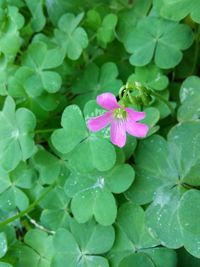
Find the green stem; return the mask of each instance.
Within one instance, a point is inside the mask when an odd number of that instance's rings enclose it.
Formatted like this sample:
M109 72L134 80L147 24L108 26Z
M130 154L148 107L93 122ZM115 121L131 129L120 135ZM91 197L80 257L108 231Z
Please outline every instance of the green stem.
M200 33L200 26L199 24L196 31L196 35L195 48L193 62L191 70L190 75L195 74L197 62L198 62L199 50Z
M156 93L157 92L151 91L151 95L154 95L156 97L162 102L166 104L171 112L172 115L175 119L175 112L173 107L168 100L167 100L162 96L161 95Z
M122 92L123 94L123 92L126 88L127 87L123 85L120 89L119 92L119 96L120 100L123 99Z
M93 34L89 39L89 43L95 39L97 35L97 33Z
M34 132L35 134L46 133L52 132L57 129L53 128L51 129L43 129L35 130Z
M56 183L54 183L46 190L45 191L37 200L35 200L31 205L30 203L29 207L15 215L14 216L7 219L1 222L0 223L0 227L7 225L7 224L12 222L19 218L20 218L32 211L35 207L49 192L55 187Z

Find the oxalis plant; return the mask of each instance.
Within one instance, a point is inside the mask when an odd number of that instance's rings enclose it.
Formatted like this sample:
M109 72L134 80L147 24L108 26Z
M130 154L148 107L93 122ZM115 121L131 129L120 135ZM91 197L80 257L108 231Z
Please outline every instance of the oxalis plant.
M200 267L200 79L199 75L200 59L200 4L199 0L72 0L0 0L0 267Z

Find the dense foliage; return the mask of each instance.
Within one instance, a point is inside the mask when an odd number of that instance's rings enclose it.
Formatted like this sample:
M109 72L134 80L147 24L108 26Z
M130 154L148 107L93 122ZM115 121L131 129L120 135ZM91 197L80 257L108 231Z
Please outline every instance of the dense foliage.
M200 267L200 77L198 77L200 64L199 46L200 38L200 0L72 0L0 0L0 217L0 267L189 267ZM88 119L102 114L106 111L96 103L96 97L107 92L111 93L135 110L145 112L146 116L141 122L149 126L148 136L144 138L136 138L127 134L126 146L120 148L111 143L109 126L100 131L94 132L89 131L87 124Z

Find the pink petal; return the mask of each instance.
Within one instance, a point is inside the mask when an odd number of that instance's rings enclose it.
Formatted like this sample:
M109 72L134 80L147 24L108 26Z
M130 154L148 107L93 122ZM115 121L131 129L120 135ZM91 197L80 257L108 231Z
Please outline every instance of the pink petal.
M110 122L111 124L112 118L112 113L110 112L106 112L106 113L100 116L93 118L89 119L87 122L87 127L88 127L90 131L95 132L100 130L107 126Z
M146 137L147 134L149 129L147 125L145 124L135 122L129 119L127 119L126 124L126 131L131 135L136 136L134 137L139 137L141 138Z
M128 116L129 118L134 121L138 121L144 119L145 117L145 112L140 112L136 111L131 108L125 108L126 112L127 110Z
M112 110L120 107L120 106L117 102L116 97L111 93L104 93L100 95L98 95L96 100L99 106L100 106L107 110Z
M124 121L122 120L113 120L111 124L111 142L116 145L120 147L123 147L125 145L126 141L126 125Z

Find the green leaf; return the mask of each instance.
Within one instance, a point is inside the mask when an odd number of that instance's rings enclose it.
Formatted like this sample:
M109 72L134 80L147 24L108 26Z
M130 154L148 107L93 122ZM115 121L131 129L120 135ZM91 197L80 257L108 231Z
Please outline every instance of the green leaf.
M87 16L85 21L86 25L95 31L100 27L101 23L101 17L99 13L94 9L91 10L90 9L87 13Z
M198 23L200 23L200 16L198 11L199 5L199 4L198 0L191 0L193 1L185 0L180 1L178 0L162 0L162 4L159 11L160 11L161 16L162 16L168 19L178 21L182 20L185 17L189 15L190 15L193 20ZM159 4L158 0L156 0L155 3L158 2Z
M157 97L155 97L152 102L151 106L155 108L159 111L160 115L160 119L166 118L167 116L171 114L171 111L167 105L161 100ZM162 90L164 91L157 93L160 94L162 98L163 98L167 101L169 101L169 105L170 103L172 107L175 108L175 103L170 101L169 98L170 97L169 90L165 89L167 90Z
M146 251L157 245L159 245L159 241L153 238L148 231L145 220L145 214L144 210L140 207L131 203L124 203L118 211L118 215L116 225L116 237L115 242L113 248L109 251L108 257L114 267L119 265L122 260L128 256L136 252L140 255L142 253L138 258L143 257L143 248ZM144 258L148 258L145 253Z
M133 55L130 58L130 64L137 66L143 66L149 63L154 59L156 65L161 68L166 69L171 68L175 66L181 61L182 57L182 50L189 48L193 41L193 35L191 29L186 25L180 24L159 18L151 17L147 17L138 21L137 27L130 32L126 37L124 44L127 51Z
M135 73L130 76L129 75L128 81L131 82L140 82L145 84L146 86L159 91L165 89L168 85L169 81L167 76L164 75L160 69L156 66L152 64L151 64L144 67L136 67L135 69Z
M69 159L70 168L84 173L94 171L92 170L97 169L100 171L106 171L112 168L114 165L116 161L116 153L114 148L112 144L108 141L101 138L99 138L91 134L87 139L79 144L72 152L69 156L68 161Z
M4 262L0 262L0 267L13 267L13 266L9 264Z
M110 250L113 244L114 240L115 234L114 230L112 226L104 226L97 224L92 220L85 224L79 224L74 220L72 220L70 224L70 229L78 243L81 250L87 254L101 254L105 253Z
M63 229L59 229L56 233L54 239L54 246L56 251L59 251L59 253L55 253L52 263L51 267L62 267L66 266L66 261L69 267L76 267L78 262L80 267L90 266L88 267L97 266L108 267L108 262L105 258L100 255L108 251L111 247L114 241L114 231L111 225L106 227L96 224L92 220L86 224L78 224L73 220L70 226L71 232Z
M112 42L115 36L115 28L117 24L117 16L115 14L109 13L111 14L106 15L103 20L102 23L101 27L98 29L97 34L97 40L100 45L104 48L106 47L107 43Z
M88 39L87 34L83 28L78 26L81 21L83 17L83 13L79 14L76 18L72 13L67 13L61 17L58 23L59 30L57 28L54 32L56 42L59 44L64 51L67 56L72 60L77 60L80 56L84 48L85 49L88 45ZM67 27L65 26L68 25Z
M0 131L0 152L1 166L7 170L13 170L18 164L22 160L24 161L32 156L35 151L35 147L33 137L33 131L36 124L36 120L34 114L30 110L23 108L19 108L15 113L15 105L14 101L11 97L7 97L3 109L0 113L0 126L1 124Z
M39 178L42 184L50 184L55 181L58 177L60 172L61 166L58 159L54 156L48 152L44 150L39 150L34 156L32 160L35 168L38 172L39 174Z
M25 88L31 95L36 96L41 95L42 91L45 90L50 93L54 93L58 91L61 86L62 80L60 76L57 72L50 70L57 67L62 64L63 58L63 54L58 47L50 49L48 49L46 44L42 42L33 42L28 48L27 52L24 54L23 61L24 66L27 66L32 73L25 81ZM38 88L40 90L38 93Z
M188 185L199 185L200 183L198 172L199 160L199 134L200 126L199 122L189 122L187 123L179 124L171 130L168 136L168 142L158 136L154 136L142 142L136 156L136 181L126 195L133 201L142 204L148 203L152 202L147 209L147 220L148 226L153 234L166 246L172 248L177 248L183 245L184 240L183 239L178 216L178 210L181 199L181 197Z
M135 0L134 3L135 4L129 7L130 8L123 9L119 12L118 17L119 20L117 30L117 34L120 40L123 41L126 37L132 30L136 25L138 21L138 20L147 15L148 12L151 6L151 0Z
M71 174L66 182L65 187L66 194L70 197L72 197L71 207L74 215L77 221L81 223L87 222L93 215L98 222L103 225L110 225L115 221L117 210L115 199L112 193L121 193L125 191L132 183L134 179L134 171L130 165L126 164L124 165L118 165L111 170L107 172L97 172L85 175L76 173Z
M57 186L57 187L50 192L40 204L40 205L43 209L42 213L40 218L42 223L44 226L53 230L57 230L59 228L68 228L69 222L70 222L69 209L68 207L70 199L65 193L62 187Z
M179 217L180 223L182 230L184 245L187 251L194 256L200 258L199 246L200 242L200 237L199 218L199 214L200 212L199 205L195 204L198 203L200 198L200 194L198 190L193 189L186 192L181 199L180 203L179 212Z
M192 189L194 190L190 190L185 193L181 200L179 210L179 216L181 227L185 230L195 235L196 235L200 236L200 229L199 225L200 225L199 221L200 216L198 216L200 213L200 208L197 204L200 198L200 194L198 190ZM194 219L195 217L195 221Z
M181 194L177 188L172 189L170 188L162 188L163 191L157 191L154 198L153 202L147 210L146 217L147 215L147 222L149 229L154 235L154 236L160 240L162 244L168 247L173 248L177 248L183 246L182 234L180 230L180 226L178 218L178 207L180 202Z
M9 5L6 9L1 9L1 14L4 19L4 22L0 30L0 37L1 35L0 42L0 51L11 59L13 59L16 55L22 43L22 40L19 33L19 29L21 29L24 23L24 19L22 15L19 12L18 8L14 6Z
M32 267L50 267L51 265L51 261L53 254L54 250L53 247L52 236L48 236L48 234L40 230L36 229L30 229L26 234L24 239L25 245L21 246L18 250L22 253L23 257L18 257L18 264L17 266L25 267L28 265L27 264Z
M87 130L85 125L81 111L78 106L74 105L72 105L67 107L64 111L62 115L61 124L63 128L57 130L53 132L51 139L54 146L59 152L63 153L67 153L71 151L84 139L88 136Z
M31 189L33 185L34 181L34 180L36 177L36 173L34 169L26 163L22 162L20 162L16 169L9 173L10 179L13 186L15 186L26 189Z
M0 235L0 258L1 258L6 254L7 250L7 241L5 233L1 232Z
M0 78L0 95L3 96L7 95L8 93L7 91L10 78L14 75L16 68L17 67L13 65L9 62L7 60L5 55L1 54L0 57L0 69L1 73Z
M63 113L62 117L61 124L64 127L55 131L52 135L51 139L54 146L58 151L64 154L71 152L71 153L67 155L67 159L69 160L70 168L83 172L91 171L96 168L101 171L105 171L111 169L115 163L116 159L116 155L114 147L106 140L97 137L92 135L88 137L88 132L80 110L77 105L71 105L66 108Z
M38 1L25 0L27 6L31 12L32 16L30 22L33 30L37 32L43 29L44 26L46 21L43 11L43 2L42 0Z
M82 94L76 98L76 102L78 102L82 107L90 98L90 100L96 98L96 96L102 93L108 92L108 91L114 94L115 95L117 95L119 90L122 85L122 81L118 79L117 80L118 74L118 70L116 65L112 62L107 62L100 67L102 68L98 68L95 64L90 64L85 70L81 76L77 78L77 79L73 85L72 89L73 93L78 94Z
M49 111L55 110L56 109L60 101L57 94L50 94L45 91L44 91L42 87L38 86L37 81L37 77L35 76L33 74L33 70L28 67L24 66L18 68L14 75L9 79L8 84L8 91L11 96L16 97L20 97L24 100L23 105L31 109L38 118L40 119L44 117L46 118L48 114ZM34 81L35 77L36 77L36 85ZM30 83L32 80L34 83Z
M158 246L158 248L154 248L147 250L149 251L143 251L147 253L150 258L155 264L155 266L160 267L164 266L169 267L176 267L177 265L177 258L176 251L172 250L173 249L168 249L164 247L159 248Z
M151 260L147 255L143 253L138 253L140 254L134 254L127 257L120 262L119 267L128 267L130 266L135 267L139 266L148 267L153 267L155 266Z
M132 184L134 177L134 172L132 168L128 165L118 165L108 172L97 172L90 175L85 175L76 173L72 173L69 178L66 182L65 187L65 191L68 196L72 197L72 201L71 205L72 211L77 221L81 223L86 222L93 216L100 224L105 225L110 225L115 221L117 210L115 199L112 193L120 193L124 191Z
M143 123L148 125L149 126L149 130L148 135L149 136L153 134L157 131L159 126L156 126L156 124L159 120L160 119L160 115L158 109L157 109L153 107L149 107L144 109L146 115L144 119L140 121Z
M25 193L24 194L23 189L28 189L32 188L34 177L35 179L35 173L32 168L31 168L27 165L25 163L21 162L17 167L16 169L9 173L9 175L4 172L6 171L1 170L2 180L0 180L0 184L1 188L0 193L0 200L1 204L0 205L1 209L8 212L8 211L12 211L16 209L16 207L21 210L26 209L29 203L29 200Z
M200 96L200 89L199 91L200 85L200 78L196 76L189 76L183 83L180 90L180 98L181 104L178 110L178 114L177 115L178 119L180 122L192 120L199 120L200 116L200 110L199 106Z

